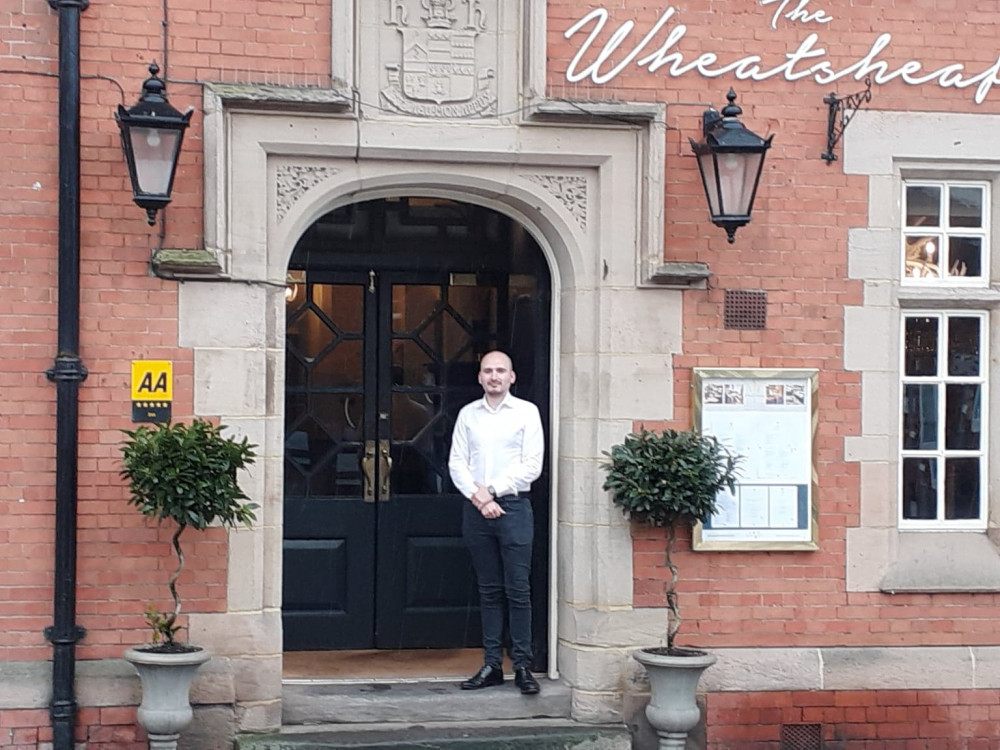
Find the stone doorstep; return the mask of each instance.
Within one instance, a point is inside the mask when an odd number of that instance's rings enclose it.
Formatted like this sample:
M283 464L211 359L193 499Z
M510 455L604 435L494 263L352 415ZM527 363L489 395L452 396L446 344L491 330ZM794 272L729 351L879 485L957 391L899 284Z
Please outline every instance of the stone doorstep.
M509 678L504 685L473 691L461 691L457 682L379 682L357 683L329 682L287 682L283 684L282 723L285 727L314 724L383 724L387 722L418 724L449 722L506 721L536 719L561 719L567 722L571 715L571 690L563 681L540 679L541 694L533 696L523 696Z
M484 722L480 721L438 722L423 724L394 723L335 725L304 727L286 727L279 734L259 735L242 735L236 738L234 747L238 750L429 750L437 749L478 750L631 750L632 738L623 725L584 725L562 719L527 719L525 720Z

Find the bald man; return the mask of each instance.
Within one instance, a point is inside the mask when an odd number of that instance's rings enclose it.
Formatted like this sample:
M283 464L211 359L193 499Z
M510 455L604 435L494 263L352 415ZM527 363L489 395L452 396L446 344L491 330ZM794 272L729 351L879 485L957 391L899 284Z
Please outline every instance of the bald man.
M530 578L533 535L533 519L530 486L541 474L545 443L538 407L509 393L517 378L510 357L501 351L490 351L481 359L478 380L484 392L484 397L464 406L456 419L448 468L456 488L469 500L463 510L463 537L468 547L477 578L483 634L484 666L460 686L467 691L504 684L502 640L505 602L511 643L509 653L514 669L514 682L524 695L536 695L541 688L529 669L532 664Z

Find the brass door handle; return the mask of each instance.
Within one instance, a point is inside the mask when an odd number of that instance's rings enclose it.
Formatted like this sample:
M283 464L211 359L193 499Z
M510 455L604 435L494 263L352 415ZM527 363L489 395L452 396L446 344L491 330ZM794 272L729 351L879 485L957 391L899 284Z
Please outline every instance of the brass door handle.
M361 462L362 475L363 479L363 498L365 503L373 503L376 501L375 492L375 463L376 449L374 440L370 440L365 443L364 455Z
M391 485L390 484L390 475L392 464L392 459L390 453L390 444L389 440L379 440L379 454L380 462L379 466L380 478L380 482L379 501L386 502L389 500Z

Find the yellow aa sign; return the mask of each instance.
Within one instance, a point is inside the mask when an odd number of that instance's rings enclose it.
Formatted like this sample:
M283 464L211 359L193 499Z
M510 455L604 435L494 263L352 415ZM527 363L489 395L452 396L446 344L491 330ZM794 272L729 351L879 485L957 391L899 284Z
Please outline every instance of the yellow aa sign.
M145 361L137 360L132 362L131 375L131 395L132 401L156 401L160 402L172 400L172 361Z

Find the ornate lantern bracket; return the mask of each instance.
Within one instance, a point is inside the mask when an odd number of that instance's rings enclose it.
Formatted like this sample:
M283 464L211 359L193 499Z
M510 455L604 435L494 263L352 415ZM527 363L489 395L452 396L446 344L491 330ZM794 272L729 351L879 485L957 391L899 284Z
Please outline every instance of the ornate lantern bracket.
M842 137L848 125L856 112L865 104L872 100L872 81L870 77L865 79L866 90L842 97L838 97L833 93L824 98L823 102L828 105L827 150L820 157L829 164L838 159L833 150ZM838 123L838 113L840 118Z

